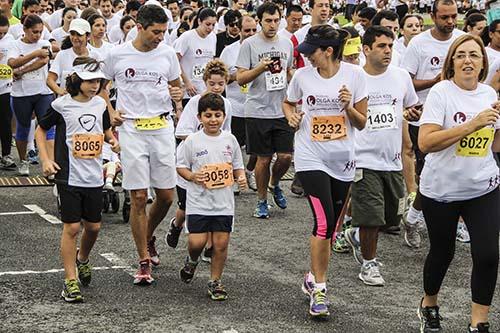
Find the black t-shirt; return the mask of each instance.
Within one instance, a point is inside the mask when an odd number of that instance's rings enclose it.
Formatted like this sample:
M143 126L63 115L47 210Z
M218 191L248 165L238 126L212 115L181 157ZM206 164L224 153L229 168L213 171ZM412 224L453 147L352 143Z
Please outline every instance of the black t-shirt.
M241 38L238 36L234 37L230 37L225 31L217 34L216 53L215 57L220 57L220 55L225 47L239 40Z

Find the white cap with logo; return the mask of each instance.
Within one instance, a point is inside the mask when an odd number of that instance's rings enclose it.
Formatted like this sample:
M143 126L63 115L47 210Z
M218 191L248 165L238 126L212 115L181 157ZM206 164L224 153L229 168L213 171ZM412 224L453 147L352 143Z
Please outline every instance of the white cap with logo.
M79 65L73 66L73 69L72 74L76 74L83 80L104 79L105 79L105 76L103 72L98 68L94 71L90 71L88 67L92 67L88 65L90 64L83 64Z

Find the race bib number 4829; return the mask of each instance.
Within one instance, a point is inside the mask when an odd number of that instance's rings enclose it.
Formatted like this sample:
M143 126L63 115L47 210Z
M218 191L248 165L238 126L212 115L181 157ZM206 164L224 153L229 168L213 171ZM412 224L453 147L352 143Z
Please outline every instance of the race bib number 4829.
M466 157L485 157L487 154L493 141L495 132L494 128L485 127L461 139L456 145L456 155Z
M72 153L75 158L84 159L93 159L98 157L101 155L102 151L104 136L101 134L73 134L72 139Z

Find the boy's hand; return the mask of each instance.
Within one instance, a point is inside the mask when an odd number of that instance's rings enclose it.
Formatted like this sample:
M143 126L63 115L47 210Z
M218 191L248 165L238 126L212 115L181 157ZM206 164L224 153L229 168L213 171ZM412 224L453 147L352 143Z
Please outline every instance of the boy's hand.
M50 160L45 160L47 161L42 161L42 167L43 175L46 177L53 175L55 175L60 169L59 165L54 161Z
M200 185L205 185L206 177L207 179L205 172L201 171L197 171L199 172L193 172L193 175L192 180L195 184Z
M245 176L246 175L242 175L238 177L237 181L240 190L246 190L248 188L247 184L247 180Z
M118 153L119 153L121 149L119 143L116 139L110 139L108 143L111 145L111 148L113 152Z

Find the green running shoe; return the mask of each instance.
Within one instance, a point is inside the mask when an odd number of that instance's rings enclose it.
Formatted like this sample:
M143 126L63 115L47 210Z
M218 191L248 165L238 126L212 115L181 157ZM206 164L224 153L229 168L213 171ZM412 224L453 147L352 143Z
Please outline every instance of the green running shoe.
M74 279L70 280L66 279L64 282L64 286L62 292L61 291L61 296L65 301L70 303L83 302L83 297L81 293L80 288L78 284L78 281Z
M87 286L90 284L92 275L92 267L89 262L88 260L87 263L82 263L78 261L78 259L77 258L76 262L78 274L78 278L80 282L83 286Z

